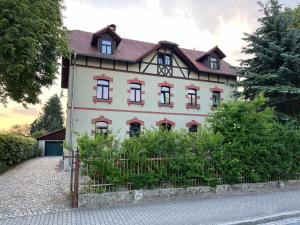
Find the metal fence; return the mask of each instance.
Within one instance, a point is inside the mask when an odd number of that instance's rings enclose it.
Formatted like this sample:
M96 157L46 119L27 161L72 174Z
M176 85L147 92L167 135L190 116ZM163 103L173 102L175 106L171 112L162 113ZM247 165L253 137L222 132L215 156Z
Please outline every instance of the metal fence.
M172 188L204 186L212 186L220 184L239 183L255 183L258 181L243 175L233 180L227 180L218 170L214 164L210 162L205 162L202 166L201 170L205 177L199 177L195 179L186 179L186 175L185 172L179 169L175 170L168 168L168 163L169 161L162 157L158 156L140 160L136 159L133 164L125 155L116 160L111 160L112 168L116 168L120 174L118 175L125 177L130 173L142 177L148 173L160 173L162 169L167 170L165 173L169 179L158 180L155 185L149 186L146 185L142 187L146 189L159 188ZM81 164L80 167L80 190L83 192L99 192L97 193L108 192L130 190L136 189L135 182L130 180L122 185L121 186L108 181L109 180L106 175L101 173L101 170L93 168L92 163L86 163L85 165ZM259 182L267 182L285 180L300 180L300 173L296 173L282 176L269 176L263 179L260 179ZM175 177L178 179L171 179Z

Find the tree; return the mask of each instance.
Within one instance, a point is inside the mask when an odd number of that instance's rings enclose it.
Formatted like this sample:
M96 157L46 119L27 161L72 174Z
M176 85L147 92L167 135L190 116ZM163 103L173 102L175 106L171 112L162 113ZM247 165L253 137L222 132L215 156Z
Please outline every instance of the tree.
M57 94L55 94L47 101L43 108L43 113L39 115L39 116L31 125L30 131L33 137L34 136L39 136L45 133L51 132L55 130L63 128L64 120L63 112L62 109L62 105L60 101L60 99Z
M67 55L68 52L66 38L66 30L63 25L62 14L62 0L1 0L0 3L0 93L0 103L5 104L9 98L19 103L30 103L34 104L39 102L38 96L41 92L41 87L48 87L53 84L58 67L58 60L61 55Z
M289 18L287 19L291 20L291 27L298 29L300 29L300 5L297 6L297 7L293 9L289 8L286 8L285 11L285 15Z
M289 116L300 119L300 57L300 30L292 27L291 25L293 21L286 16L283 11L277 0L271 0L265 5L261 4L264 16L258 20L261 26L252 34L246 34L245 40L249 44L241 51L251 57L241 61L241 67L237 70L240 76L245 78L233 85L239 87L243 87L242 95L247 99L253 99L262 92L268 99L268 105L275 108L279 114L281 118L285 118Z
M30 136L30 125L28 124L18 124L11 126L9 130L8 131L8 132L21 135L26 136Z

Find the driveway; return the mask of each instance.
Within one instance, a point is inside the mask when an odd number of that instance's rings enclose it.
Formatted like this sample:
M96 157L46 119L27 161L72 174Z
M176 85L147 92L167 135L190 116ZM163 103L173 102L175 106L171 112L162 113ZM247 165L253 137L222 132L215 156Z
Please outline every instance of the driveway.
M38 158L32 159L21 164L1 175L0 176L0 219L18 216L26 216L52 212L62 211L69 208L69 203L68 194L63 187L59 173L59 164L62 158L60 157L42 157Z

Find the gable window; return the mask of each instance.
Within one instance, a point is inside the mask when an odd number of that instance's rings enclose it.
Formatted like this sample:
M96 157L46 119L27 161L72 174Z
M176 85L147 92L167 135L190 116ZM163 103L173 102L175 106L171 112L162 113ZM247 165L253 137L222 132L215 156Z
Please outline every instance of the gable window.
M220 100L221 100L220 96L220 92L218 91L213 91L212 94L212 103L213 107L218 107L220 104Z
M196 106L197 104L197 90L195 89L188 89L188 104L191 106Z
M141 84L133 83L130 86L130 101L135 102L141 102Z
M158 64L163 65L172 65L171 56L168 54L158 54Z
M170 87L162 86L161 88L160 103L163 104L170 104Z
M104 100L108 100L109 98L109 81L105 80L97 80L97 84L96 95L97 99Z
M172 127L173 126L169 123L161 123L159 127L160 130L166 131L170 131Z
M191 125L189 128L189 132L194 133L192 132L197 132L198 126L194 124L195 125Z
M112 53L112 42L107 40L101 40L101 53L103 54L107 54L111 55Z
M98 135L107 135L108 133L108 123L106 122L96 122L95 127L95 134Z
M134 123L130 123L130 129L129 133L130 137L139 136L139 135L141 131L141 124L136 122L132 122Z
M210 57L210 68L216 70L218 70L218 59L215 57Z

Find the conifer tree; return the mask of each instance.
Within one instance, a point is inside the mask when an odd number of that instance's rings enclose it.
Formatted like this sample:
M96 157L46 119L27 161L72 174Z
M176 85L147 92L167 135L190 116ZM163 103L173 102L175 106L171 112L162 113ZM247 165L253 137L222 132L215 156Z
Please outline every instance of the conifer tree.
M260 3L264 16L258 20L260 24L259 28L252 34L247 34L244 39L248 45L241 51L250 57L245 60L241 60L241 66L238 70L238 74L244 78L232 86L243 87L242 96L248 99L253 99L262 92L268 99L268 104L276 109L281 118L287 118L292 117L300 120L300 30L296 27L291 25L294 21L284 13L281 6L277 0L271 0L265 5Z

